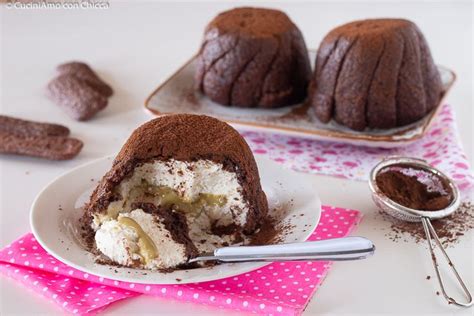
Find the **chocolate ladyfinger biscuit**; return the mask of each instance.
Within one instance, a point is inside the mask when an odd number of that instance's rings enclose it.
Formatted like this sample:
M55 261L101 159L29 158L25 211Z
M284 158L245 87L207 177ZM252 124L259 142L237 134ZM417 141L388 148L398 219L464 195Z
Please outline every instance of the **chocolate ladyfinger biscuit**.
M57 67L57 71L58 71L60 75L67 74L71 74L83 80L92 88L98 92L102 95L107 98L113 95L113 91L110 86L100 79L98 75L86 64L82 62L73 61L68 63L62 64Z
M105 97L82 80L74 75L66 74L57 77L50 82L47 87L49 96L53 101L63 108L66 113L74 119L81 121L87 120L103 109L107 106L107 98Z
M25 120L3 115L0 115L0 132L10 133L15 135L24 137L33 136L39 137L54 136L68 136L70 132L68 128L64 126L56 124L37 122Z
M83 144L80 140L72 138L60 136L37 137L33 136L22 137L11 133L0 131L0 153L13 154L37 157L53 160L65 160L73 158L81 151Z

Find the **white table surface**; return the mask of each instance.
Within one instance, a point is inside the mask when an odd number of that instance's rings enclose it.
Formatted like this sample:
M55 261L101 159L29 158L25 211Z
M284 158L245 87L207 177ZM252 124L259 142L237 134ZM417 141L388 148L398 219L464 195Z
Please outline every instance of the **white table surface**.
M50 162L27 158L0 156L0 248L4 246L29 230L29 208L36 194L55 177L75 166L117 151L134 128L152 117L141 108L147 95L193 54L198 49L204 26L216 13L238 4L227 2L130 2L113 2L107 10L24 10L1 8L1 67L0 112L29 119L62 123L70 127L73 135L85 141L85 146L78 158L65 162ZM366 215L356 234L371 238L377 246L376 256L366 261L337 263L306 309L305 314L366 315L371 314L418 315L438 314L473 315L473 309L461 309L449 306L435 293L438 289L434 278L426 280L427 275L434 276L425 245L394 243L384 236L389 224L376 215L366 183L316 176L318 189L324 203L361 210ZM460 132L469 160L473 164L473 63L473 13L472 2L467 1L454 4L427 2L376 3L372 2L265 3L261 5L283 8L300 27L310 48L316 48L326 32L336 25L358 18L389 16L410 18L419 25L427 38L436 62L456 70L459 79L446 100L455 107ZM44 86L53 75L56 64L73 59L88 61L116 91L108 108L91 121L82 123L71 120L63 112L44 97ZM215 315L236 313L190 304L143 296L113 305L103 314L166 315ZM62 314L59 308L8 279L0 277L0 315ZM470 287L474 290L473 269L473 233L449 251Z

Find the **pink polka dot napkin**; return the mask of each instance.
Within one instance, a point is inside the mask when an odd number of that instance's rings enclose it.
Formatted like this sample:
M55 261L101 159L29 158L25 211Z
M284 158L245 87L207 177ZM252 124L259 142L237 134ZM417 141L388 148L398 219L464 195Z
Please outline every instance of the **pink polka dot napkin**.
M229 309L250 313L269 315L300 315L312 296L325 277L331 264L330 262L290 262L272 263L260 269L244 274L215 281L180 285L150 285L115 281L87 274L61 263L43 250L31 233L22 237L0 251L0 272L16 280L55 303L64 310L73 314L89 314L98 312L113 302L143 294L159 296L165 298ZM360 221L361 215L358 211L346 209L324 206L320 222L308 240L317 240L340 237L350 234Z
M298 171L336 176L354 180L367 180L371 169L381 160L385 157L395 155L415 157L424 159L432 165L438 168L454 179L460 189L466 191L474 186L474 177L461 144L456 125L452 108L448 105L444 105L437 115L431 127L425 136L413 144L403 147L391 149L371 148L331 142L323 142L310 139L288 136L281 134L271 134L263 132L247 131L241 132L255 154L264 155L275 161L283 164L288 167Z

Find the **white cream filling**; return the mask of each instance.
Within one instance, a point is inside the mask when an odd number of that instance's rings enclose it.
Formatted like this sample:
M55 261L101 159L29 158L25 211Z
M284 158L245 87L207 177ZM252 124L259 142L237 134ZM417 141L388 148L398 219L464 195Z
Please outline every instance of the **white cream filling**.
M206 207L205 212L209 221L216 222L220 227L234 223L240 226L245 225L248 212L248 206L241 193L241 188L235 173L224 170L222 165L208 160L201 160L190 162L171 160L165 162L159 161L144 164L136 168L131 177L123 181L119 186L117 191L123 199L111 203L107 210L107 214L96 214L94 220L94 230L107 218L115 218L119 212L130 212L131 204L137 200L143 192L137 192L136 188L138 188L145 182L150 185L158 187L165 187L173 189L186 201L193 201L203 194L221 195L226 197L226 204ZM149 202L160 204L160 198L150 198ZM188 221L192 223L196 217L189 216Z
M226 244L233 244L233 236L217 236L211 233L211 225L223 226L234 224L241 226L245 225L249 209L247 204L242 195L242 190L235 173L225 170L221 164L206 160L201 160L190 162L180 161L172 159L166 162L158 161L141 165L134 170L132 176L123 181L117 188L117 192L123 199L110 203L106 213L94 215L93 227L96 232L96 241L98 249L113 261L123 265L131 265L137 258L137 235L131 227L124 227L116 220L122 216L129 216L129 214L139 214L140 224L143 230L153 235L152 240L163 240L163 229L156 229L156 221L144 220L145 216L152 216L140 210L132 210L132 203L137 202L149 202L159 206L162 201L160 196L147 194L145 187L152 187L157 188L164 187L174 190L183 201L193 203L205 194L225 197L223 203L209 204L199 207L200 211L184 213L186 217L191 239L200 252L207 252ZM170 241L156 245L160 255L158 261L150 265L143 264L142 268L173 267L178 263L182 263L184 253L176 250L176 245L174 241Z
M147 213L140 209L136 209L129 213L121 213L117 219L110 219L103 223L97 231L95 237L97 248L112 261L125 266L136 266L148 269L160 269L172 267L185 263L187 259L185 250L185 246L174 241L169 232L159 218ZM138 224L146 235L150 238L157 250L156 257L151 260L146 260L147 255L140 242L140 238L143 238L137 230L120 222L123 217L130 218Z

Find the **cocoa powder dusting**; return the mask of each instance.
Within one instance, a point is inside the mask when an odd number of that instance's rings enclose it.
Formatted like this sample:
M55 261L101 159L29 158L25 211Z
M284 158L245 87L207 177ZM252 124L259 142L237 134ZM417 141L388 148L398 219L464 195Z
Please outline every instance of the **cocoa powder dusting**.
M272 218L267 218L269 219L265 219L260 228L254 235L249 243L249 245L264 245L268 244L275 243L273 239L275 239L279 234L279 232L276 226L277 222Z
M294 225L287 223L282 223L278 220L273 218L266 218L263 222L260 228L252 237L248 245L266 245L282 243L286 234L294 228Z
M432 224L438 235L443 245L448 246L457 243L460 237L466 234L470 230L474 228L474 205L470 202L463 202L460 206L453 214L444 218L436 220L432 220ZM412 238L417 242L425 242L425 235L423 227L421 223L417 223L402 221L382 213L384 217L391 222L391 230L385 234L390 239L395 242L402 241L410 242Z
M430 211L434 211L443 209L449 206L453 199L453 194L450 187L445 180L425 170L403 165L395 165L384 169L377 175L376 182L379 189L388 197L399 204L412 209Z
M278 119L300 119L306 117L307 117L307 113L310 107L310 103L308 102L303 103L303 104L296 106L289 111L289 112L278 117Z

